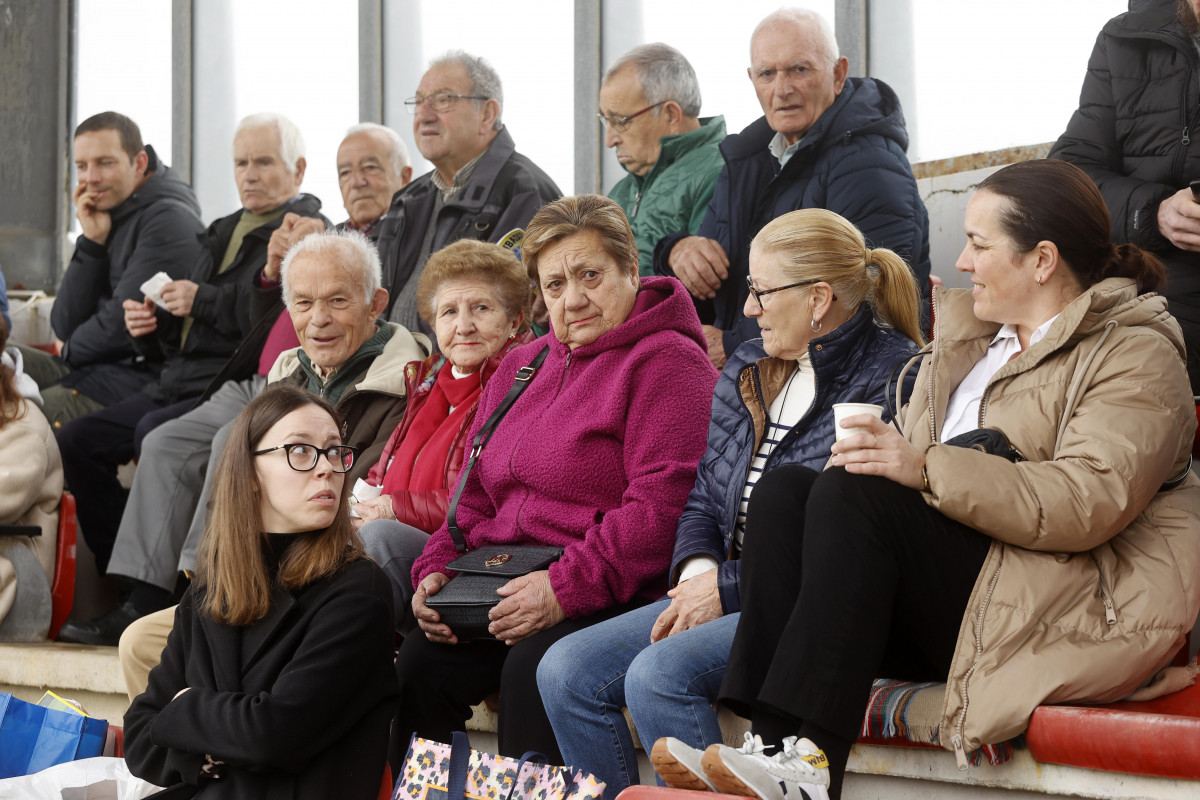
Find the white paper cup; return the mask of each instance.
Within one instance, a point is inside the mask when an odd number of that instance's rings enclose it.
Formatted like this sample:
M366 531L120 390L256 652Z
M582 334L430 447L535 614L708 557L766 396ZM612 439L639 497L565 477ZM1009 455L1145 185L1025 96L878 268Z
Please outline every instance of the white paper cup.
M843 428L841 424L843 419L858 415L869 414L877 418L882 419L883 407L878 405L865 403L838 403L833 405L835 430L835 437L838 441L860 433L865 434L870 433L869 429L862 427Z

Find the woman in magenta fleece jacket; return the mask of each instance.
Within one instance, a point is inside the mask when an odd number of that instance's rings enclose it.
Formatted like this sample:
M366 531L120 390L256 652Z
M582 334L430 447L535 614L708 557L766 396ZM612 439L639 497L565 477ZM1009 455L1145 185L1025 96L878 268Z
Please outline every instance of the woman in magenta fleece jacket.
M464 727L473 705L499 689L499 751L516 757L532 748L558 762L558 749L536 686L536 666L545 650L563 636L662 596L677 524L703 454L716 371L708 360L699 320L687 292L674 278L638 278L636 243L620 206L601 196L586 195L561 199L543 207L528 225L522 255L550 310L552 333L509 354L485 388L471 436L511 388L516 373L548 345L548 355L535 377L496 429L463 488L456 516L470 549L491 544L561 545L565 555L548 569L512 580L498 592L504 597L491 613L493 640L462 643L424 602L450 579L446 564L458 555L445 525L434 533L413 569L413 610L423 634L406 637L396 660L401 692L394 739L396 756L412 734L443 741Z

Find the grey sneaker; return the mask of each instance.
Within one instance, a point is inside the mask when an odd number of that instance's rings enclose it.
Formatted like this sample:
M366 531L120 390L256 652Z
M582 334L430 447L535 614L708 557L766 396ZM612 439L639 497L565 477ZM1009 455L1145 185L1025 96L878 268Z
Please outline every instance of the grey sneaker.
M706 775L701 762L705 752L692 747L673 737L662 737L657 740L652 749L650 759L656 772L665 784L671 788L704 791L716 791Z
M745 742L741 748L733 748L720 744L709 746L702 759L702 766L708 778L718 792L759 798L763 800L829 800L828 787L830 782L827 756L808 739L796 740L794 736L784 739L781 752L768 756L764 745L758 736L745 733Z

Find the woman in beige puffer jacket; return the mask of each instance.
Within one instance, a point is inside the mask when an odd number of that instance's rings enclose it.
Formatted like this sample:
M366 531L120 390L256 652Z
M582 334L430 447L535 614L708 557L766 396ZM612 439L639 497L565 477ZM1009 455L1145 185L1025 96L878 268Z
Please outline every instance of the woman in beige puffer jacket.
M959 755L1024 732L1035 706L1046 703L1115 701L1142 687L1173 657L1200 611L1200 480L1188 470L1196 421L1180 330L1161 297L1146 292L1162 284L1162 264L1134 246L1110 244L1107 212L1093 183L1078 169L1058 160L1013 164L984 180L967 209L967 245L957 266L972 277L973 291L951 290L935 294L936 333L909 404L899 416L903 434L865 415L843 422L869 429L834 444L832 468L753 496L747 526L785 519L780 509L792 509L791 528L778 535L760 529L743 555L743 613L722 688L722 701L752 718L754 732L781 748L773 755L751 740L739 750L716 744L704 754L702 765L719 790L771 799L837 794L856 725L865 710L871 676L948 681L939 742ZM1019 454L1017 461L944 442L979 427L1000 430ZM790 600L761 584L758 604L752 598L754 561L761 575L797 585ZM803 568L797 580L784 572L791 563Z

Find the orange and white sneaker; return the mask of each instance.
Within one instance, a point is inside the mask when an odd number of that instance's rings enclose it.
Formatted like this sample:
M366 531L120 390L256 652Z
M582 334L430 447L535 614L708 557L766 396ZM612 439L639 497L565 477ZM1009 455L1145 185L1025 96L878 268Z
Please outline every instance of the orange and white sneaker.
M714 791L714 787L707 777L701 763L705 751L694 748L673 737L661 737L655 743L651 751L650 760L658 776L670 788L702 791Z
M709 782L719 792L768 800L829 800L828 788L830 783L828 758L810 739L785 738L780 752L768 756L760 737L746 732L745 742L740 749L721 744L712 745L706 750L702 760L702 766Z

